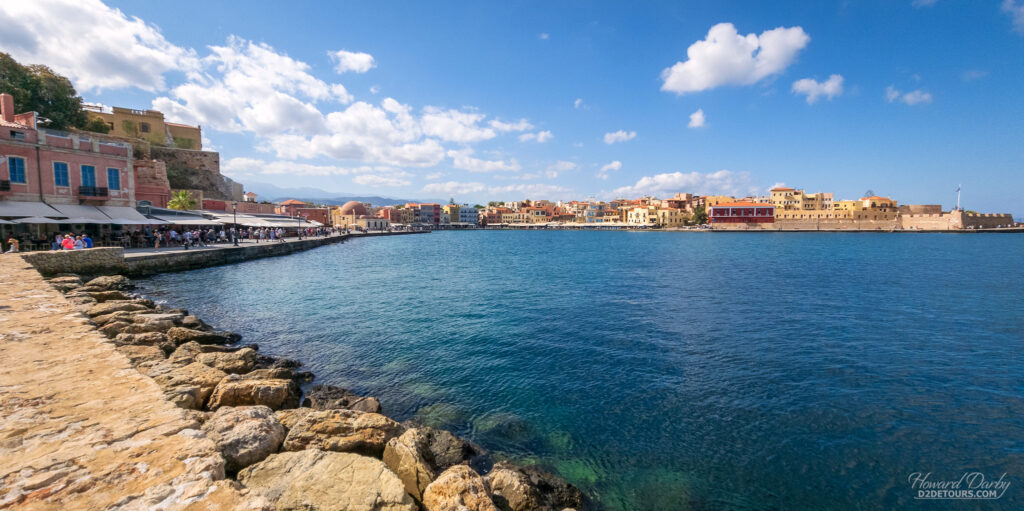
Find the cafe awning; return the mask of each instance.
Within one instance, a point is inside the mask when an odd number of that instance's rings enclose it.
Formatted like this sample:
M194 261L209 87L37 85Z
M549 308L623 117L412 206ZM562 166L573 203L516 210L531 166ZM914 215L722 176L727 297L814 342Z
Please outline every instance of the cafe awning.
M46 204L41 202L27 202L2 200L0 203L0 217L36 217L65 216L53 208Z
M52 207L60 212L60 216L67 217L67 221L62 219L60 223L79 224L109 224L111 219L94 206L76 205L54 204Z
M21 218L13 220L14 223L23 224L59 224L64 222L52 219L43 217L28 217L26 218Z
M147 218L135 209L130 207L116 206L98 206L98 209L106 215L111 218L110 223L114 224L127 225L158 224L160 222Z
M204 217L190 216L181 215L179 216L153 217L154 219L159 220L167 224L181 225L190 226L194 225L203 226L220 226L223 224L218 221L208 219Z

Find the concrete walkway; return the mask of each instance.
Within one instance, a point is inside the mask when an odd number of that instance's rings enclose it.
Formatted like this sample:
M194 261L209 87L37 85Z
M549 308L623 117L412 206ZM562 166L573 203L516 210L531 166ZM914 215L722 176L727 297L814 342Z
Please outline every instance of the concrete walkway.
M175 246L167 247L162 245L158 251L151 248L140 248L126 249L124 253L126 258L157 254L184 252L198 252L231 249L236 248L232 243L218 243L209 245L207 248L189 248L187 251L180 246ZM279 244L294 243L300 240L291 236L283 242L277 240L271 241L268 240L257 242L253 240L239 240L239 247L260 246L271 244ZM344 239L347 235L334 235L322 237L306 237L302 240L317 239Z
M160 388L149 378L141 374L56 291L19 255L0 255L0 381L0 509L52 510L219 509L252 509L258 505L224 477L223 460L211 441L199 434L197 422L163 398Z

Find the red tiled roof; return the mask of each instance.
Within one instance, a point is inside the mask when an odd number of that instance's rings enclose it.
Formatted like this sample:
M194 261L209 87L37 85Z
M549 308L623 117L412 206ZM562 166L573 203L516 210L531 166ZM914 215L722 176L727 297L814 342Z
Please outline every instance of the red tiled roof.
M769 191L783 191L794 190L794 188L784 187L774 187L776 188L773 188Z
M887 197L873 196L871 197L867 197L859 199L862 200L882 200L891 201L891 199Z
M29 126L14 122L6 121L0 118L0 126L12 128L27 129L31 129Z
M293 199L292 199L284 201L279 204L282 205L303 205L307 204L305 202Z

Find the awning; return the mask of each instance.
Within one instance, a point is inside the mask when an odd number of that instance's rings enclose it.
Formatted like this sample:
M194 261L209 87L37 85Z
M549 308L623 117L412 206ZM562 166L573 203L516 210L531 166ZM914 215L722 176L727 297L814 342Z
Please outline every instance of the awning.
M56 210L44 203L40 202L27 202L0 200L0 217L36 217L63 216Z
M204 217L188 216L181 215L183 216L174 216L158 217L154 216L155 219L160 220L168 224L181 225L212 225L219 226L223 224L218 221L206 219Z
M115 224L127 225L146 224L153 224L157 222L144 216L135 209L130 207L108 206L98 206L98 209L106 215L111 218L110 223Z
M13 225L16 223L0 219L0 225Z
M111 219L94 206L57 204L53 204L52 207L60 212L61 216L67 217L72 220L63 221L60 223L78 223L101 224L109 224Z
M15 219L14 222L20 224L59 224L63 222L55 220L49 218L41 217L30 217L26 218Z

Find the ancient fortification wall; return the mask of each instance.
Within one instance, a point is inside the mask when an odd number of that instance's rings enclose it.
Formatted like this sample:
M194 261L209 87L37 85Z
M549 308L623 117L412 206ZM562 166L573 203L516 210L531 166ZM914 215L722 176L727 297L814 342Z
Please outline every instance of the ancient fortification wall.
M219 153L215 152L162 147L153 147L151 151L153 158L166 162L167 173L172 189L203 189L205 197L223 200L242 200L241 186L221 174L219 164Z

